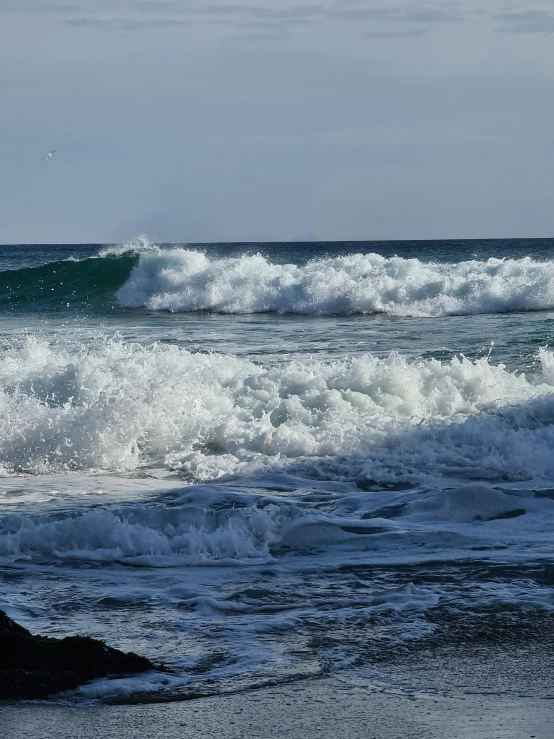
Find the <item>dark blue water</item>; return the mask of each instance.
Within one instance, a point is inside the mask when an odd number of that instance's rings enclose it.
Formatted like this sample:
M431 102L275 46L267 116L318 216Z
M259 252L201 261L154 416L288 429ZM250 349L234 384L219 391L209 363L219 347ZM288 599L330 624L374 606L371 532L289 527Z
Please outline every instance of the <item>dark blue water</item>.
M244 254L260 253L279 263L290 261L304 263L310 260L358 253L365 254L375 252L386 257L396 256L446 262L464 259L517 258L528 256L538 260L549 259L554 248L554 239L486 239L480 240L406 241L328 242L223 243L183 245L181 247L202 250L216 257L237 256ZM0 269L18 269L22 267L39 265L70 258L83 259L95 256L110 245L86 244L20 244L16 245L0 245ZM173 248L177 245L167 244L161 248ZM136 242L139 249L142 242Z

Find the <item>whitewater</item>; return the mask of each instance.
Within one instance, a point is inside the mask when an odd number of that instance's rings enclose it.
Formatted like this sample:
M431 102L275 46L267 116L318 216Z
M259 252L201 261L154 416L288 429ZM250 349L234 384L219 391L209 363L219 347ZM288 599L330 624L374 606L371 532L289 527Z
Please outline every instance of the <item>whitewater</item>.
M350 360L298 360L262 365L225 354L191 352L183 348L156 343L146 346L117 339L98 339L89 346L59 349L32 335L5 348L0 361L0 469L6 475L25 473L40 474L75 470L128 471L154 465L184 472L191 480L208 482L285 469L304 470L348 480L362 474L385 481L423 479L426 475L447 473L449 466L461 474L516 479L548 479L553 473L551 450L554 414L554 356L546 349L538 350L540 372L531 378L491 363L487 357L471 360L461 355L445 362L434 360L408 362L395 351L383 360L367 353Z
M216 313L241 314L275 312L318 316L369 314L422 317L548 310L554 308L554 261L530 257L471 259L455 262L422 260L416 257L386 256L370 252L304 260L297 263L282 261L286 254L279 254L277 260L251 248L245 253L227 257L221 250L212 255L203 250L179 247L162 248L144 241L118 247L104 247L91 256L86 251L79 256L16 268L5 256L4 263L12 269L3 269L0 257L0 305L27 305L38 300L42 307L143 308L154 311L184 312L207 311Z
M554 243L548 240L352 244L156 245L143 240L121 246L0 246L0 607L32 630L57 635L82 631L170 666L171 673L93 682L61 700L78 703L144 694L174 698L275 684L313 675L374 670L398 651L425 649L432 643L449 644L452 613L462 626L471 619L532 629L554 616L552 533L554 526Z
M554 307L554 262L536 262L530 258L474 260L453 264L425 263L416 258L384 257L378 254L359 254L311 261L304 265L274 264L260 254L224 259L211 259L206 254L191 250L178 249L144 254L126 282L116 294L119 305L127 307L146 307L153 310L182 311L206 310L223 313L246 313L275 312L314 315L383 313L402 316L431 316L547 309Z

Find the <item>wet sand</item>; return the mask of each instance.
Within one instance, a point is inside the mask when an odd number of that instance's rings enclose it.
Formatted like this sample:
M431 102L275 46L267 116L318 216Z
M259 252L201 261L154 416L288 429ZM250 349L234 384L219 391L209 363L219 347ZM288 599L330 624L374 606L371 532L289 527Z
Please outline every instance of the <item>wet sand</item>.
M481 648L457 654L453 650L419 655L363 673L338 675L241 693L180 702L132 705L106 705L72 706L38 704L0 705L0 735L12 739L189 739L203 737L227 739L405 739L551 739L554 735L554 664L549 646L542 647Z

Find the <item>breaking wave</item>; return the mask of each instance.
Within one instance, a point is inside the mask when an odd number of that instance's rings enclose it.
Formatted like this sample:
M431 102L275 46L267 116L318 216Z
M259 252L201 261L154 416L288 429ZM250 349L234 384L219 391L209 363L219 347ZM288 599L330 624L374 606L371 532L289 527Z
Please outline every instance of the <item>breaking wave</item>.
M170 345L142 345L117 339L99 338L94 345L61 348L29 335L6 349L0 357L0 468L5 475L83 470L130 471L148 465L182 472L191 481L223 480L278 471L329 480L421 481L432 475L491 480L545 479L554 477L554 357L546 348L540 351L541 372L535 378L512 372L483 358L473 361L461 356L446 360L407 361L394 352L384 360L371 355L337 361L296 361L265 365L227 355L195 353Z
M554 309L554 262L537 262L530 258L474 260L455 263L427 263L416 259L386 258L377 254L363 254L315 260L303 265L273 263L260 254L228 258L211 258L203 252L181 249L145 253L116 297L119 305L177 312L202 310L224 313L274 312L316 315L381 313L400 316L428 316Z
M235 492L226 487L194 486L175 491L158 501L41 512L7 513L0 521L0 562L41 557L103 561L122 561L139 566L262 564L291 551L301 552L310 547L342 547L343 551L362 542L365 550L372 550L374 563L379 559L379 549L385 550L388 562L395 558L399 561L416 551L419 560L428 555L435 556L437 543L451 554L485 540L490 547L500 538L502 542L532 531L536 540L545 534L550 542L554 509L554 501L515 491L507 493L474 483L443 491L375 494L355 493L329 501L312 494L306 501ZM220 604L219 610L238 613L246 609L235 601ZM494 532L495 521L503 521L502 530Z
M377 254L364 254L318 259L301 265L274 263L266 256L255 254L222 258L197 250L181 248L162 248L144 243L105 248L95 257L54 262L40 266L0 272L0 306L31 306L37 310L81 306L92 310L118 307L177 312L206 311L225 313L248 313L271 312L313 315L386 314L398 316L433 316L554 309L554 261L535 261L531 258L474 260L452 263L423 262L418 259L386 258Z

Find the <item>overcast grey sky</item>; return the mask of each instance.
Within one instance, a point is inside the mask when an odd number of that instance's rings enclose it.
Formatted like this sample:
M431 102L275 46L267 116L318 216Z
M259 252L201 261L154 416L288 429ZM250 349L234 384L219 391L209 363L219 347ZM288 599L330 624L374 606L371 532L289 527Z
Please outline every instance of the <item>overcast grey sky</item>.
M310 236L322 239L393 239L554 236L554 0L299 0L298 4L275 0L93 0L0 0L0 243L126 241L140 234L171 241L286 240ZM47 163L43 159L51 148L57 152Z

